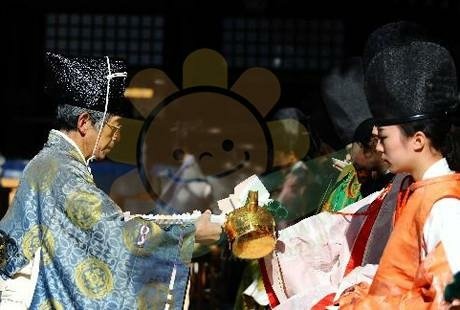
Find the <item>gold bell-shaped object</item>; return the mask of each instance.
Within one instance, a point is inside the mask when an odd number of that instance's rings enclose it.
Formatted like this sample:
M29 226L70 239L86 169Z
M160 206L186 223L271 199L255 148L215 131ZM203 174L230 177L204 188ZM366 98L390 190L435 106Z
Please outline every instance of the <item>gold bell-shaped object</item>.
M270 212L258 206L258 191L249 191L248 200L247 204L243 207L237 209L228 214L224 227L228 237L233 254L237 257L244 259L257 259L265 256L269 254L273 251L276 242L275 233L275 222L273 217Z

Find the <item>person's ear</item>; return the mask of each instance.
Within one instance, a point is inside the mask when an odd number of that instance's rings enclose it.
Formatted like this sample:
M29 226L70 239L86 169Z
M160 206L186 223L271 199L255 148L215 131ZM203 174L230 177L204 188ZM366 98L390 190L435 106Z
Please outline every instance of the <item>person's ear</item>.
M411 144L412 148L415 152L419 152L422 151L425 146L427 142L427 138L425 134L421 131L417 131L411 138Z
M80 114L77 120L77 131L81 134L79 135L85 136L93 125L92 123L93 123L89 113L85 112L81 114Z

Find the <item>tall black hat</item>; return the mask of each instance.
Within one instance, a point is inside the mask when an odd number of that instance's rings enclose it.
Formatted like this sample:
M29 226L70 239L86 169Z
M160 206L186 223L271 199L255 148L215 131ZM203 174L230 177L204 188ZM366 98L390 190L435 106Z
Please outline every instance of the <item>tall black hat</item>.
M104 111L106 107L106 96L108 96L108 111L114 113L118 113L123 110L126 73L126 66L123 60L106 57L68 57L61 55L48 52L46 55L46 64L45 93L58 105L67 104L98 111Z
M322 97L336 131L343 143L347 144L351 142L356 129L361 122L371 117L371 115L364 92L362 59L359 57L352 57L331 70L331 72L322 79L321 88Z
M444 48L434 43L418 41L402 46L387 48L374 56L369 65L365 75L365 90L371 111L378 125L388 125L399 124L416 120L439 118L443 118L457 106L457 81L455 64L449 52Z
M418 24L407 21L399 21L382 25L371 33L368 38L363 52L363 62L364 70L366 70L373 57L385 48L406 45L415 41L426 41L435 42L433 37L425 28Z

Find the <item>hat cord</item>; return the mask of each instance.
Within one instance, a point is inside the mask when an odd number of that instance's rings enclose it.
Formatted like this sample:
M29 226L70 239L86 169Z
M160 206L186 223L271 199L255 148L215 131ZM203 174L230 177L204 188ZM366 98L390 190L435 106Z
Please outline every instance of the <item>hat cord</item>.
M105 101L105 105L102 120L101 125L99 129L97 137L96 142L93 148L92 154L88 159L86 162L87 167L88 166L90 162L94 160L96 157L95 155L97 147L100 141L101 134L104 126L105 120L107 115L109 99L110 87L110 81L114 78L121 77L125 77L127 76L127 72L120 72L112 73L111 70L110 61L108 56L105 56L107 61L108 73L107 77L106 75L107 81L106 94Z

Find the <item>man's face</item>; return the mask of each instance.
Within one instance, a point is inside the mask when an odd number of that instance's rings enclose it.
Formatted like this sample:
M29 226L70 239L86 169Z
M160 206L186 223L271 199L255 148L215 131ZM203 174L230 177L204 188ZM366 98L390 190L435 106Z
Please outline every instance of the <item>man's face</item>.
M378 128L374 127L369 145L366 149L359 143L354 142L352 145L351 152L350 152L352 161L354 166L357 173L358 180L361 184L369 181L373 178L373 172L378 172L381 165L381 153L377 152L375 148L376 148L378 138L377 137L377 129Z
M295 210L301 210L305 207L304 194L307 189L307 185L302 182L300 178L291 173L287 175L282 187L281 191L277 199L280 202L291 210L292 213Z
M100 137L99 142L95 151L95 155L98 160L104 159L107 155L113 148L120 139L120 135L121 125L120 123L121 117L117 116L112 116L104 123ZM96 142L98 131L94 126L94 135L92 135L93 141L93 148Z
M374 168L371 162L368 157L365 153L362 146L358 143L354 142L352 146L351 152L351 156L352 162L357 174L358 180L361 184L368 182L372 179L372 172Z

